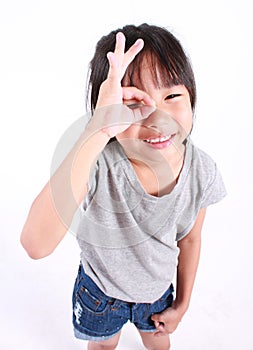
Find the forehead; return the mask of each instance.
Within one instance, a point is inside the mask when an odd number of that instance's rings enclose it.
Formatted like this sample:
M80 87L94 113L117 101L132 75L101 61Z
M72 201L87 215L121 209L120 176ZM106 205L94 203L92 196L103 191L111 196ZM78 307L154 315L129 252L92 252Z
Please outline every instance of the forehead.
M140 55L140 53L129 66L126 71L126 73L123 79L123 85L131 85L140 87L144 87L146 83L153 83L155 87L160 88L165 87L169 87L176 84L171 73L168 69L165 62L164 65L158 57L149 53Z

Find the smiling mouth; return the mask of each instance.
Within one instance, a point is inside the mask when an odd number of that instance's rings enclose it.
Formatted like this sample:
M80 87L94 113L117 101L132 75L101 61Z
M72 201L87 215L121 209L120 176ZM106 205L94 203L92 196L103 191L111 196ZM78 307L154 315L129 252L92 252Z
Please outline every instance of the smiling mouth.
M160 136L156 138L151 138L144 140L143 141L153 145L164 143L167 143L168 141L172 141L172 140L175 136L177 134L171 134L173 135L165 136Z

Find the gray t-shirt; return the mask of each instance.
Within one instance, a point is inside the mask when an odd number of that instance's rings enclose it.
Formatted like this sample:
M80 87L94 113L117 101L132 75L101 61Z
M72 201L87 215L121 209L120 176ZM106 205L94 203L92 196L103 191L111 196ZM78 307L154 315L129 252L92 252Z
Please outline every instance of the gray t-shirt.
M82 213L77 233L77 237L81 250L81 260L85 271L105 294L126 301L139 303L144 302L151 303L160 298L162 294L166 291L173 279L177 264L179 251L176 242L188 234L193 226L198 214L199 210L222 199L227 194L220 174L213 160L205 153L193 145L191 141L187 141L184 163L178 182L171 192L161 197L156 197L146 193L138 179L131 164L119 143L115 141L108 144L102 152L90 177L88 192L82 204Z

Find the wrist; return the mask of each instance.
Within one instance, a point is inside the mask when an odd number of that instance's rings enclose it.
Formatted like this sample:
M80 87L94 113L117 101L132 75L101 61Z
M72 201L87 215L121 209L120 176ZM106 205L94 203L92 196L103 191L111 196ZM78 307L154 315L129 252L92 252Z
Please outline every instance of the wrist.
M189 302L185 301L182 301L175 299L172 305L174 309L176 309L179 313L183 315L184 314L185 314L188 309L189 305Z

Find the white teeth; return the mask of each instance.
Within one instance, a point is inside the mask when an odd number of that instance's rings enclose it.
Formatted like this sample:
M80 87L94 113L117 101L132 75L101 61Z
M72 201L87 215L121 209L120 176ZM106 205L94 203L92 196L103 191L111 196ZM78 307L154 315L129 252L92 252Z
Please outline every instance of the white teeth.
M145 140L146 142L151 143L158 143L167 141L171 138L171 134L170 136L164 136L152 139L149 139Z

